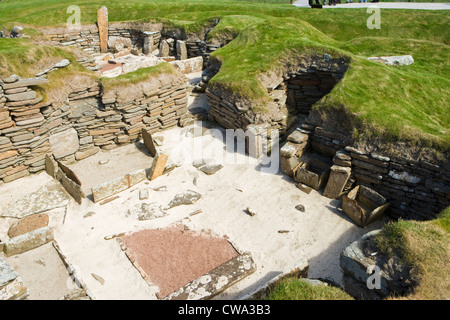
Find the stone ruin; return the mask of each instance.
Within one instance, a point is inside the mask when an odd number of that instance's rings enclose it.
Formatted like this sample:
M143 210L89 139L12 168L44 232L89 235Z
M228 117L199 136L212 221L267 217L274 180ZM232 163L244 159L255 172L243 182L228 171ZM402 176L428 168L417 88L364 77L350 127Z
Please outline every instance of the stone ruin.
M80 205L86 197L80 179L70 165L95 155L101 150L109 150L134 143L142 138L151 161L151 166L134 171L92 187L92 201L101 204L110 201L117 194L145 180L153 180L177 166L156 145L155 133L176 126L184 126L196 119L213 121L225 128L251 130L256 139L252 140L256 147L247 145L247 151L254 149L256 158L269 151L275 141L270 141L270 130L280 130L283 144L280 150L281 171L293 180L301 191L308 193L313 189L329 199L341 199L343 213L360 227L365 227L386 212L392 218L432 219L441 210L450 204L450 167L413 159L385 157L373 150L362 150L354 147L348 135L327 129L311 111L312 105L327 95L344 76L347 67L346 62L323 57L315 57L291 70L267 85L272 109L268 116L260 117L241 101L234 100L218 88L207 88L207 82L221 67L209 63L209 54L220 47L203 41L183 39L168 35L158 26L146 24L107 23L107 8L101 8L97 26L84 26L78 31L56 31L47 35L56 46L76 46L87 54L78 62L105 78L112 78L166 61L175 66L178 74L159 78L152 84L130 84L125 93L105 90L94 81L69 93L64 104L49 101L43 102L34 87L47 83L46 75L56 69L67 67L70 62L64 60L37 74L35 78L23 79L14 75L0 80L0 179L4 184L44 170L56 180L41 195L49 207L32 211L42 212L68 199L65 191ZM6 255L15 255L50 243L54 246L66 266L71 266L59 249L45 215L20 216L18 212L16 217L24 219L11 232L9 240L0 246ZM5 299L22 299L27 297L27 289L19 275L7 262L0 258L0 298ZM216 280L206 282L206 287L215 286L227 270L241 270L241 274L229 281L230 285L254 271L253 261L248 253L239 250L233 266L222 265L202 275ZM210 298L218 293L200 286L201 278L196 278L187 285L161 298ZM204 94L210 109L201 111L197 116L187 109L188 96L193 93ZM138 207L128 212L143 219L152 219L164 215L166 209L152 206ZM286 275L305 276L309 265L303 261L300 265L281 275L250 296L256 297ZM201 72L201 80L190 86L184 75ZM198 167L212 174L221 168L199 162ZM181 194L177 201L195 203L196 195ZM119 236L119 241L130 260L134 262L133 256ZM136 267L146 280L147 272L136 263ZM83 291L76 299L89 298ZM253 267L242 269L243 264Z

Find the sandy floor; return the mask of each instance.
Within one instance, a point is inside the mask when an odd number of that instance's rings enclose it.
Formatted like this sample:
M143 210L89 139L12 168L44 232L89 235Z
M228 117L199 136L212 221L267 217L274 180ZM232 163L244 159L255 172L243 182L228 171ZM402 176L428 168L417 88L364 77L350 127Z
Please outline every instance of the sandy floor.
M302 258L308 258L310 265L309 277L329 277L340 283L342 274L339 265L339 254L344 247L372 229L380 227L381 221L363 229L356 226L341 212L339 201L327 199L314 190L308 195L297 188L292 180L279 172L275 174L263 174L259 163L245 164L246 157L236 153L236 164L221 160L225 166L213 175L206 175L193 166L191 162L201 155L201 151L224 150L224 141L207 136L194 138L189 128L174 128L163 133L164 143L161 149L167 153L181 165L169 173L152 181L144 181L119 194L119 198L103 205L95 204L87 197L80 206L71 200L67 206L67 210L57 210L49 214L55 233L55 238L64 254L79 274L81 279L87 286L89 295L95 299L156 299L157 287L148 284L130 262L115 239L105 240L105 236L126 232L165 227L178 223L183 223L193 230L210 229L215 234L228 236L231 243L241 252L250 251L257 266L257 271L216 297L216 299L238 299L251 292L278 274L289 269ZM156 202L164 207L178 192L193 190L201 194L202 198L192 205L179 206L168 210L165 217L142 221L127 214L127 210L136 204L144 202ZM0 185L0 194L5 203L11 203L18 195L36 191L52 179L44 172L6 184ZM122 164L130 163L136 154L130 151L130 147L122 147L111 151L98 154L110 163L120 160ZM83 184L90 185L100 177L114 174L114 166L100 166L88 175L78 174ZM4 238L11 219L1 219L0 239ZM36 262L21 266L21 272L34 273L37 267ZM139 200L140 189L149 189L149 200ZM294 209L297 204L305 205L305 213ZM257 215L251 216L244 210L249 206ZM31 290L39 290L39 286L27 283ZM202 213L190 216L196 209L201 209Z

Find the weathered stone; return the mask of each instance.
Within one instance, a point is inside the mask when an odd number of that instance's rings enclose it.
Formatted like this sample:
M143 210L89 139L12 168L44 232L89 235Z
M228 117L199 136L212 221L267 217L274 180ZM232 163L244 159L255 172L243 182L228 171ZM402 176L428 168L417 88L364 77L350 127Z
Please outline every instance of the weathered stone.
M188 191L177 194L169 203L164 209L165 210L181 205L187 205L192 204L199 200L201 198L201 194L191 190L188 190Z
M242 279L256 271L256 266L249 252L246 252L226 262L202 276L196 279L164 298L166 300L177 300L181 299L186 300L191 300L210 299L223 291Z
M19 79L21 80L11 83L6 83L2 85L4 90L8 89L12 89L14 88L23 87L34 86L48 83L48 79L44 78L42 78L36 77L38 78Z
M95 147L85 150L76 152L75 154L75 158L78 162L79 161L88 157L94 155L100 151L100 148L96 146L93 146Z
M177 60L170 62L169 63L175 66L181 73L185 74L197 72L202 71L203 67L203 57L201 56L196 57L188 59L187 60L187 55L186 58L182 60Z
M11 101L13 102L18 101L31 100L36 98L36 92L32 90L33 91L30 91L19 93L7 95L5 95L7 101Z
M160 54L159 52L160 57L169 57L170 47L167 41L165 40L161 40L160 45L160 49L159 47Z
M188 58L186 44L184 41L178 40L176 42L176 48L177 56L179 60L183 60Z
M8 236L11 238L30 232L34 230L48 226L49 220L49 215L41 213L43 214L36 214L30 215L11 225L8 231Z
M388 174L388 175L394 179L410 183L415 184L419 183L421 180L421 178L413 175L405 171L403 172L399 172L394 170L390 170Z
M145 145L151 156L154 157L157 155L157 151L152 137L151 133L147 131L147 130L143 128L141 131L141 134Z
M342 167L334 165L331 168L331 172L323 194L323 196L333 199L339 198L341 195L351 174L351 169L347 167Z
M79 145L78 135L76 130L72 128L49 136L49 141L53 154L56 159L59 159L69 155L73 154L78 151Z
M144 188L146 189L141 189L139 192L139 199L141 200L145 200L149 198L149 195L148 188Z
M5 300L21 300L27 297L29 293L17 271L0 256L0 301Z
M296 181L307 185L318 191L320 190L328 178L330 171L330 167L325 163L317 159L315 159L302 163L297 169L295 175L295 179Z
M47 211L52 209L66 206L68 202L69 198L59 183L55 181L52 181L35 192L26 194L20 198L13 204L4 210L2 212L1 216L7 217L20 218L33 214Z
M282 156L281 159L281 168L283 173L291 177L295 176L294 175L294 170L300 163L299 158L297 157L286 157Z
M108 46L108 9L104 6L97 11L97 24L99 32L100 48L100 52L105 53L107 52Z
M43 245L53 240L54 240L53 232L52 228L47 226L47 227L40 228L24 234L15 237L8 240L5 245L4 250L6 256L16 255L33 249Z
M390 56L370 57L366 59L382 62L387 65L391 65L406 66L411 64L414 63L414 58L410 55L404 55L400 56Z
M132 216L137 217L138 220L149 220L165 216L167 213L164 209L160 208L162 207L156 203L139 203L141 204L136 204L132 209L127 210L127 215L131 215Z
M166 164L168 160L168 156L167 155L162 153L158 153L154 159L149 173L149 180L153 180L163 174Z
M130 38L113 36L109 36L107 41L108 47L108 48L114 52L118 52L122 51L125 47L131 49L132 43Z
M300 132L301 131L295 130L287 137L287 140L297 144L305 142L309 139L308 135Z
M223 168L223 165L218 163L210 162L198 168L201 171L208 175L210 175L214 174L218 171Z

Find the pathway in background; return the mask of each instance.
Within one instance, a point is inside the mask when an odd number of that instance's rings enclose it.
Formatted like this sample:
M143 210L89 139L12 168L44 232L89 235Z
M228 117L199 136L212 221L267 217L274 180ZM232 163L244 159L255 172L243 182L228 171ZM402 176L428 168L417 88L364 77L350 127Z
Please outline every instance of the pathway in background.
M430 3L408 2L389 2L369 3L371 2L363 3L359 3L358 0L354 0L354 3L343 3L332 6L326 5L322 8L326 9L331 8L366 8L372 6L376 6L380 8L387 9L412 9L435 10L446 10L450 9L450 3ZM294 3L294 6L299 7L309 7L308 0L299 0Z

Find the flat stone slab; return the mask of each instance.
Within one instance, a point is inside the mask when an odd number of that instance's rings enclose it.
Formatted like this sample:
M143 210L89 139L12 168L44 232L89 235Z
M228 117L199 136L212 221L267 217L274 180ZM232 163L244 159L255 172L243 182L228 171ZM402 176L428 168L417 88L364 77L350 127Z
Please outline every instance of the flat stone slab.
M201 194L198 193L192 190L187 190L187 191L180 193L176 195L175 196L164 209L167 210L174 207L182 205L187 205L192 204L199 200L201 198Z
M12 281L18 277L19 275L15 269L10 265L0 256L0 287L2 287L6 285L11 281Z
M77 132L74 128L70 128L70 129L54 134L49 137L49 141L53 154L56 159L59 159L69 155L73 154L78 151L79 147L79 141Z
M39 213L66 206L70 198L70 197L59 183L55 181L52 181L40 189L36 192L27 194L20 198L0 214L3 217L22 218L34 214Z
M6 256L10 256L18 254L34 249L54 240L52 228L47 226L48 227L40 228L35 230L13 238L6 242L4 246L4 251Z
M125 190L129 188L146 179L146 174L145 169L141 169L136 171L114 179L110 181L103 183L92 188L92 191L94 202L97 202L101 200L109 197Z
M8 231L8 236L11 238L27 233L40 228L48 226L49 220L49 216L46 214L34 214L26 217L11 225Z

